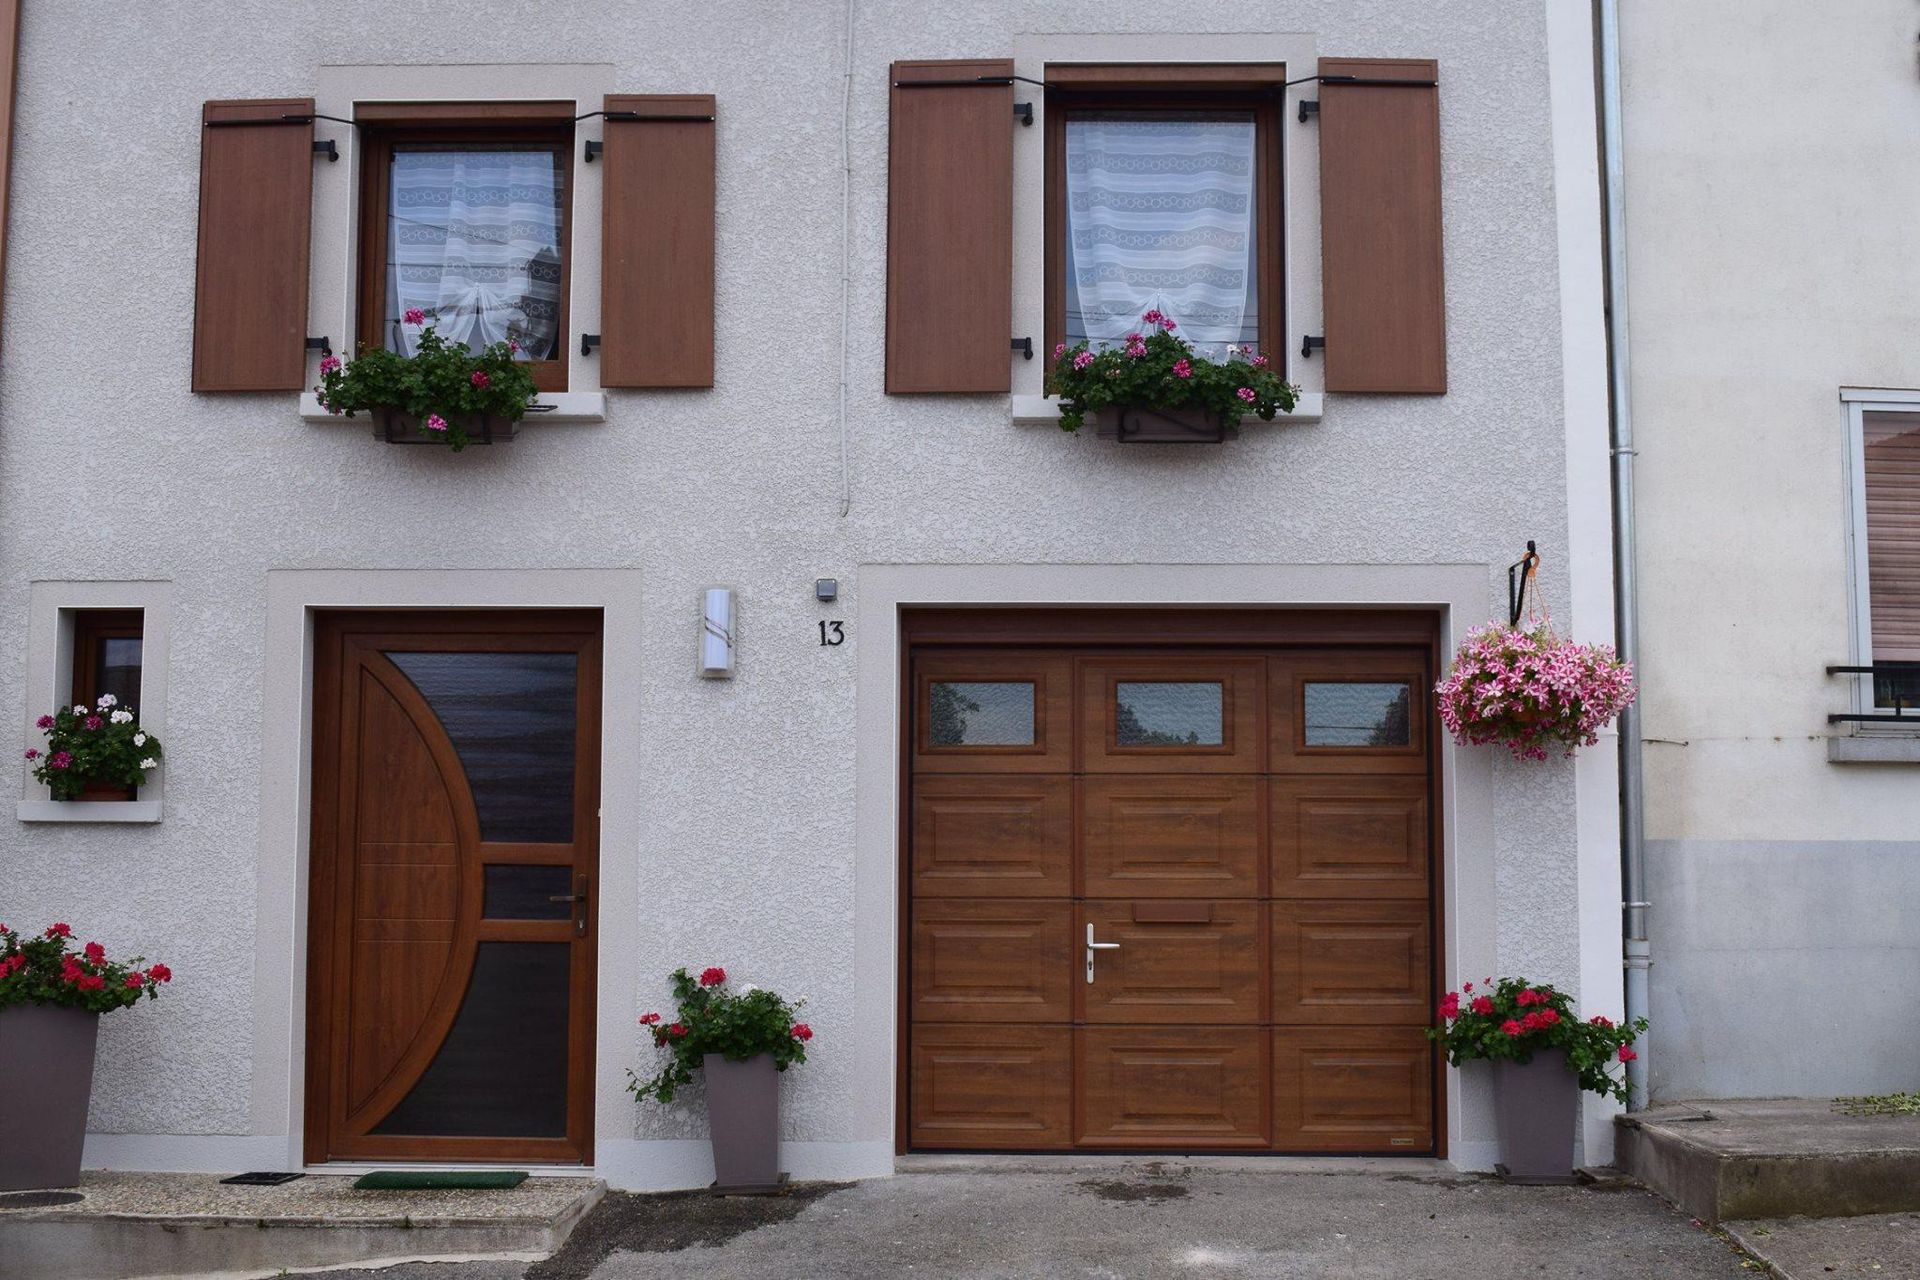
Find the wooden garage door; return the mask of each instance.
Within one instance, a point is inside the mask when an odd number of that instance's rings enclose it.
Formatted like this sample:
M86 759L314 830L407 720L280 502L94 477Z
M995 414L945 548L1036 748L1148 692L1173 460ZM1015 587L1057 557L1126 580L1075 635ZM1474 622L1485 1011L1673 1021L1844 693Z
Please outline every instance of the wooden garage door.
M906 1141L914 1149L1436 1152L1435 1056L1423 1033L1433 1002L1432 728L1427 708L1434 658L1431 616L1398 614L931 611L908 617L910 664Z

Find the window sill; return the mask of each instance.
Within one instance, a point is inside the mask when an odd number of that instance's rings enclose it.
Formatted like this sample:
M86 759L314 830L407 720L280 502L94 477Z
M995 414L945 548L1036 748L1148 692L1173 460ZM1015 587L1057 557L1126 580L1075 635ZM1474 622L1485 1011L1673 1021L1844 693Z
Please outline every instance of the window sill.
M1057 397L1014 394L1011 398L1011 420L1016 425L1057 425L1059 416ZM1243 419L1242 427L1282 426L1294 422L1321 422L1324 406L1324 395L1320 393L1302 393L1293 412L1285 414L1277 414L1270 424L1252 416Z
M601 391L586 392L541 392L536 399L535 406L553 406L550 410L530 412L522 421L522 425L597 423L606 421L606 394ZM363 417L347 418L343 415L333 414L322 408L314 392L302 392L300 399L300 416L304 421L316 423L339 423L351 421L355 426L364 425L367 420Z
M161 821L162 805L160 800L92 801L21 800L17 804L17 819L22 822L151 824Z
M1828 737L1827 755L1830 763L1891 764L1920 764L1920 735L1881 733Z

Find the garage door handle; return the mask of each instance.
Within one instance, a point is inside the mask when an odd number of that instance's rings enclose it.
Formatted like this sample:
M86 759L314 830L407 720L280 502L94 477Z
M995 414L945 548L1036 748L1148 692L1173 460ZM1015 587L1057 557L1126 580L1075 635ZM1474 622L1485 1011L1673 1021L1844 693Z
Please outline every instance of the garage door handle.
M1086 932L1086 980L1091 985L1095 979L1095 953L1099 951L1119 949L1120 944L1116 942L1100 942L1095 940L1095 925L1089 921Z

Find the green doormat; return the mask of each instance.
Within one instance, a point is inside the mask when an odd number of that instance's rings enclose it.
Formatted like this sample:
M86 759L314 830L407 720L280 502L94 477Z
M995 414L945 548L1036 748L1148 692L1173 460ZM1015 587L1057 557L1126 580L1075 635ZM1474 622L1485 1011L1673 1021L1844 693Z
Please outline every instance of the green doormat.
M355 1189L386 1190L512 1189L525 1181L530 1175L523 1171L408 1171L386 1170L363 1175L353 1185Z

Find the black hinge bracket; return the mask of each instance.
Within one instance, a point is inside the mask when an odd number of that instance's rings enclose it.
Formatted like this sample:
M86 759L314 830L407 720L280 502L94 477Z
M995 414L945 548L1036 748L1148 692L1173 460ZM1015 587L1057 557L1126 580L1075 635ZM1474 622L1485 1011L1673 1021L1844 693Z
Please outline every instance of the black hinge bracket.
M315 155L325 155L330 163L336 162L340 159L336 143L333 139L313 141L312 150Z
M325 356L331 356L333 352L329 336L309 337L305 339L305 349L309 351L319 351Z
M1014 102L1013 107L1014 115L1018 118L1023 126L1030 127L1034 124L1035 119L1033 105L1031 101L1025 102Z
M1299 123L1304 124L1308 123L1312 117L1318 116L1320 109L1320 102L1316 99L1301 99L1298 104L1297 117Z
M604 151L604 142L600 140L587 140L584 145L584 161L592 164Z
M1301 358L1312 358L1314 351L1324 349L1326 344L1325 336L1304 335L1301 348Z
M1011 339L1011 350L1021 353L1024 359L1029 360L1034 358L1032 337L1024 337Z
M602 344L601 336L597 334L587 334L583 333L581 337L581 355L586 356L591 355L594 349Z

